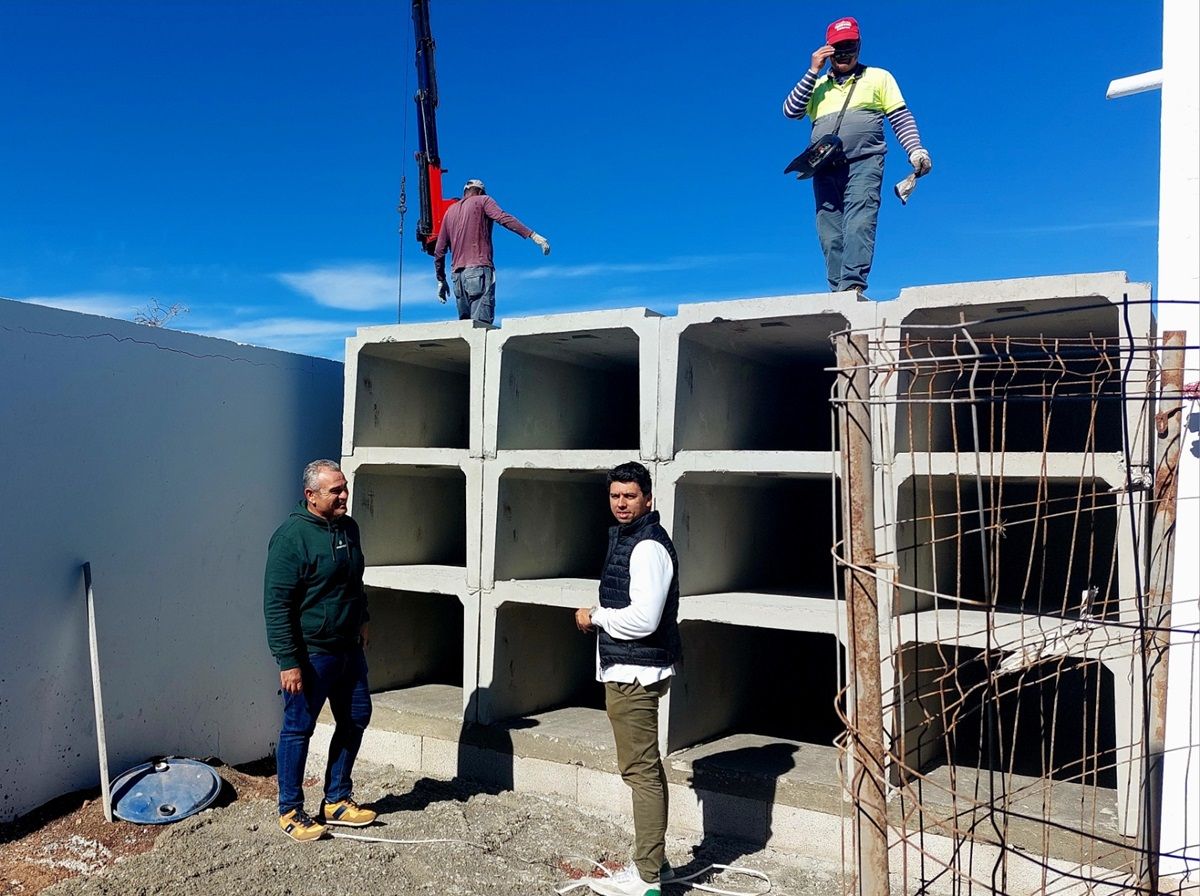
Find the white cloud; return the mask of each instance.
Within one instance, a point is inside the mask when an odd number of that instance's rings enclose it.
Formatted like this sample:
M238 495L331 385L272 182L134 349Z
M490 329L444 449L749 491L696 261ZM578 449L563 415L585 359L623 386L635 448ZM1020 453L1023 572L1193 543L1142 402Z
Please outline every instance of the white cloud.
M632 273L638 275L664 273L710 267L714 265L744 261L751 256L715 255L711 256L684 256L674 257L655 262L619 263L592 263L576 265L556 265L551 263L535 267L512 270L502 269L501 274L506 280L520 281L554 279L601 278Z
M116 293L75 293L56 296L31 296L20 300L25 302L75 312L125 320L131 320L136 310L149 302L149 297L145 296Z
M575 265L548 265L542 267L502 271L502 275L507 279L516 280L570 279L589 277L598 278L618 274L642 274L675 271L687 269L692 266L678 261L673 262L612 264L598 263Z
M395 270L384 265L363 263L342 265L330 265L303 272L284 272L275 275L276 279L295 291L308 296L321 305L345 310L362 311L395 307L397 300L397 279ZM436 303L437 287L432 270L416 273L405 273L403 280L403 297L404 305Z
M387 265L364 263L328 264L305 271L282 272L274 275L276 280L323 306L352 311L368 311L394 308L397 303L397 279L395 269ZM715 256L679 256L652 262L620 263L589 263L573 265L543 264L525 268L500 267L497 280L504 284L514 284L586 279L600 280L627 275L642 276L701 268L719 264L745 261L749 256ZM403 278L403 303L405 307L434 305L437 301L437 285L430 261L420 256L416 266L407 266Z

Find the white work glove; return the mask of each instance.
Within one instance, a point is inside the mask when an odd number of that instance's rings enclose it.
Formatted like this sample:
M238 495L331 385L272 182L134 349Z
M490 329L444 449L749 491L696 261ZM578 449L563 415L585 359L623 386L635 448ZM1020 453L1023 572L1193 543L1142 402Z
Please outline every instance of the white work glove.
M445 304L447 301L449 294L449 287L447 281L443 280L439 280L438 298L440 303Z
M541 248L543 255L550 255L550 245L547 239L538 233L535 232L530 235L531 240Z
M932 162L929 152L923 148L919 148L910 153L909 160L918 177L924 176L930 172L932 168Z

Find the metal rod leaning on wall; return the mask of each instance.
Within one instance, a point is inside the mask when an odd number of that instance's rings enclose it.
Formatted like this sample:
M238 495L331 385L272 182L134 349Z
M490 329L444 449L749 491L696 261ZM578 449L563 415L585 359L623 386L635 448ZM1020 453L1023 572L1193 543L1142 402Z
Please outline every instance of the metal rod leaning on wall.
M883 730L879 615L874 570L876 564L871 424L869 344L867 335L842 333L835 337L839 374L843 523L848 563L844 566L850 675L854 692L853 728L848 739L854 758L851 792L854 808L854 840L857 853L856 884L858 896L889 896L888 845L884 734Z
M1182 440L1181 431L1184 356L1187 333L1181 331L1164 332L1159 358L1160 378L1155 423L1156 446L1149 546L1149 581L1145 597L1146 615L1142 641L1143 659L1149 684L1148 705L1145 709L1146 725L1145 767L1142 785L1142 824L1140 830L1139 882L1149 893L1158 892L1163 760L1166 725L1166 701L1174 556L1174 539L1177 508L1178 468Z
M100 675L97 631L93 588L90 562L85 562L82 567L85 588L91 673L103 808L105 817L108 822L113 822L112 806Z

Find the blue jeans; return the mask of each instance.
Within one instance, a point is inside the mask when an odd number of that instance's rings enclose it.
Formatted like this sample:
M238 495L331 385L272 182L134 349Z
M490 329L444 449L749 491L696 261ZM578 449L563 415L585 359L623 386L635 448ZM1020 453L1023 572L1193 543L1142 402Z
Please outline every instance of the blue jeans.
M494 269L487 266L472 266L452 273L452 279L460 321L469 319L488 324L494 323L495 290Z
M816 208L816 229L826 261L828 282L832 291L865 290L872 265L883 175L884 155L869 156L836 168L828 174L817 174L813 179Z
M333 802L349 798L352 794L352 768L371 715L371 702L368 689L366 660L361 647L350 651L334 654L314 654L301 661L303 691L299 694L284 694L284 715L276 753L280 815L304 806L303 779L310 741L321 709L328 698L336 729L331 739L324 783L325 802Z

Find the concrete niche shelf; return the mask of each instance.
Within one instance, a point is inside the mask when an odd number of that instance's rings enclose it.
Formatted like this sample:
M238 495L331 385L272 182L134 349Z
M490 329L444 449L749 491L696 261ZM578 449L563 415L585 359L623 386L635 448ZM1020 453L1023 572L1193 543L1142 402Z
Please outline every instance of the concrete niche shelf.
M505 451L528 449L572 451L611 450L652 459L654 454L659 316L644 308L517 319L505 322L504 328L488 336L489 368L486 402L485 452L491 457Z
M468 507L478 507L482 475L481 462L466 457L466 452L422 453L423 462L397 463L375 462L385 454L383 450L361 452L372 459L364 464L352 459L344 465L351 487L351 514L359 524L368 565L367 582L381 586L456 593L465 587L478 587L478 552L472 547L478 543L478 513L468 513Z
M828 452L832 448L829 394L835 380L836 359L830 335L847 329L864 308L841 293L680 305L677 316L663 320L660 380L658 454L665 461L687 452Z
M932 607L934 599L925 592L955 593L971 607L983 607L992 602L995 609L1026 614L1117 619L1121 613L1117 595L1128 594L1120 579L1132 572L1122 568L1122 547L1128 534L1118 524L1118 500L1105 481L1079 478L1057 478L1042 482L1034 478L994 477L985 478L983 518L996 559L990 571L994 597L985 594L978 497L974 476L910 476L898 486L898 571L901 587L898 605L892 609L899 614Z
M829 551L834 539L833 486L829 473L813 473L761 471L691 471L664 483L661 509L680 558L680 591L685 602L696 596L720 596L721 600L740 601L753 594L831 600L834 592L833 569Z
M376 692L375 703L383 712L420 714L459 719L464 711L477 674L478 595L467 592L460 594L427 593L369 586L368 593L371 615L372 646L367 649L372 689ZM421 637L412 637L412 632L419 632Z
M347 340L346 389L346 425L343 432L343 455L365 447L465 449L474 457L482 454L482 403L485 329L467 322L360 328L356 337Z
M568 594L580 594L584 603L593 601L606 550L608 528L614 523L606 499L605 471L627 457L623 455L593 457L587 467L566 469L535 466L511 468L489 460L485 476L485 509L482 575L484 587L494 586L508 596L514 591L530 594L535 590L547 603L563 603L554 596L565 588ZM504 583L516 583L506 591ZM553 458L541 457L547 463Z

